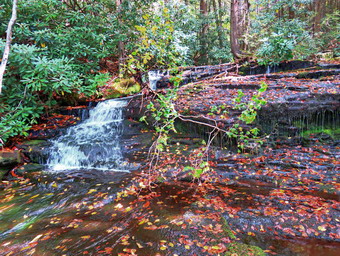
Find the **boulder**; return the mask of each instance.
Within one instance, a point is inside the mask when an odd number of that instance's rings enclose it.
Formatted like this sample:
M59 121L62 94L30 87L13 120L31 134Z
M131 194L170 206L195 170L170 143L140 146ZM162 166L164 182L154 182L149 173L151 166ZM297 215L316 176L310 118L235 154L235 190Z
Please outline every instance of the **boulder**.
M4 167L13 166L22 162L22 158L19 150L3 150L1 151L0 152L0 167Z
M25 174L30 174L28 173L36 172L40 171L44 169L44 167L43 165L32 163L34 164L26 164L16 169L15 172L17 175L21 175L21 176Z
M29 158L31 162L36 163L42 163L46 162L47 159L49 154L48 153L48 149L50 145L50 142L45 140L30 140L16 146L23 151L21 152Z
M2 180L4 176L8 173L9 169L2 167L0 167L0 180Z

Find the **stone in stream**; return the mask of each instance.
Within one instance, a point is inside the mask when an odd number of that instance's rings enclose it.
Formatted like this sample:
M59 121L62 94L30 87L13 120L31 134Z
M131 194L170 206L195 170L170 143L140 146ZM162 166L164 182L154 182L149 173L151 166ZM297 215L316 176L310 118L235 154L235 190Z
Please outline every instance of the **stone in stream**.
M49 150L48 148L51 144L49 141L45 140L30 140L17 145L18 148L21 149L22 153L29 158L32 163L36 163L40 164L46 162L47 158L49 154Z
M26 164L18 168L16 168L15 173L22 176L23 175L30 173L38 172L44 169L44 165L33 163L29 164Z
M8 168L0 167L0 182L2 180L4 176L8 173L9 169Z
M18 150L1 150L0 153L0 181L5 178L8 173L11 169L17 165L22 163L23 161L23 159L20 151Z
M11 151L5 150L7 151L4 150L0 151L0 167L4 167L13 166L18 164L22 162L22 158L20 152L21 151L15 150L9 150Z

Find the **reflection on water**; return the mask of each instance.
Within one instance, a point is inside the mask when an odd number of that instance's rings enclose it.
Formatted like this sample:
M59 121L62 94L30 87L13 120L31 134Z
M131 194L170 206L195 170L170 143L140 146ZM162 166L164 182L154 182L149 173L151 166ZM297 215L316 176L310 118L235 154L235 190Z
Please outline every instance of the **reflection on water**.
M216 245L217 241L227 245L231 240L227 228L219 218L223 204L218 201L214 191L201 191L200 187L192 183L163 184L159 186L138 191L134 191L133 181L136 174L132 173L89 170L76 171L72 170L61 173L42 172L33 174L29 179L10 183L1 183L0 202L0 255L121 255L174 255L219 255ZM337 251L336 244L327 244L317 241L284 240L277 237L252 237L239 235L246 244L257 244L277 252L281 255L293 255L310 256L322 255L335 256ZM230 190L236 201L240 195L235 188Z
M186 187L170 187L158 188L151 193L148 189L140 192L139 197L144 199L137 202L135 196L120 193L121 189L130 184L133 174L129 173L89 171L78 172L70 171L61 174L39 173L39 178L31 177L31 181L26 180L16 184L3 184L3 189L0 196L0 224L0 255L5 255L10 252L14 252L14 255L61 255L65 253L69 255L81 255L86 254L95 255L99 252L115 255L126 252L139 250L140 255L155 255L160 249L163 239L171 245L176 242L170 239L175 232L179 237L182 233L181 228L171 231L169 227L169 221L174 220L185 213L190 205L195 201L193 189Z

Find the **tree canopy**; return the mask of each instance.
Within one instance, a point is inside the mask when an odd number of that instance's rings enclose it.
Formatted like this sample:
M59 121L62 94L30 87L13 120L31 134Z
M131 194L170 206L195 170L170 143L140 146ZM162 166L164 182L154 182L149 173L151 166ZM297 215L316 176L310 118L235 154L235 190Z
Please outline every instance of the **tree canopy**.
M62 102L75 103L91 97L101 97L98 87L106 82L113 76L129 77L143 74L149 70L190 65L206 65L237 61L257 61L261 64L270 65L294 58L305 59L311 58L320 52L329 52L334 56L339 56L340 2L335 0L320 1L314 0L263 0L259 1L247 0L240 1L230 0L178 0L154 1L100 0L96 1L82 0L19 0L17 9L18 15L16 23L13 28L13 42L2 84L3 92L0 99L0 136L2 145L8 138L17 135L23 135L44 111L57 103L62 104ZM8 21L10 20L13 1L5 0L0 5L0 55L5 49L5 43Z

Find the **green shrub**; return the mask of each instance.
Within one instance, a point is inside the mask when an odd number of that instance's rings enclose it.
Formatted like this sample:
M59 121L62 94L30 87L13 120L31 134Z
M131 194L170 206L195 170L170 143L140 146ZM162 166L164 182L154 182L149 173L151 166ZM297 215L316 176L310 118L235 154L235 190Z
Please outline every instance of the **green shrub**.
M286 21L278 21L273 23L271 27L260 40L260 44L258 49L255 54L260 64L269 65L273 65L285 60L289 60L295 58L299 59L308 57L315 52L315 42L312 37L308 32L306 24L300 20L296 19Z
M265 65L275 65L284 60L297 59L304 59L309 57L317 51L316 42L312 34L310 27L310 23L313 12L306 7L312 0L260 0L253 3L251 13L252 17L252 21L250 26L249 35L245 38L250 48L249 50L253 52L259 63Z
M28 0L18 2L18 18L13 30L13 42L6 72L4 78L3 93L0 97L0 142L2 146L10 137L18 135L26 135L26 132L42 113L44 109L56 104L56 100L63 100L68 98L79 99L79 95L87 96L98 95L97 86L105 83L110 75L98 73L100 59L115 52L116 43L111 35L116 25L114 15L106 15L114 6L112 1L101 0L90 2L79 2L77 6L71 7L59 0ZM11 10L12 1L5 0L0 5L0 36L4 37ZM4 43L0 38L0 55L4 49Z
M321 26L321 30L319 34L317 36L318 41L318 45L322 51L326 51L329 50L334 53L332 54L335 56L340 56L340 11L336 10L331 14L327 14L325 18L323 20Z
M17 108L5 107L0 110L0 146L3 146L8 139L14 136L21 135L28 136L27 132L31 127L32 124L36 123L36 119L39 117L42 112L43 108L18 106Z
M27 135L26 131L33 125L43 112L45 106L51 106L56 103L55 98L56 94L62 96L67 93L70 94L75 92L83 94L87 96L93 95L97 90L98 84L102 84L108 80L108 75L98 74L82 74L78 72L78 64L72 63L72 59L66 57L56 58L48 58L45 51L33 45L17 44L13 44L7 68L4 78L3 93L0 98L0 104L2 107L0 113L0 145L2 145L11 137L18 135ZM3 50L4 42L0 40L0 48Z

